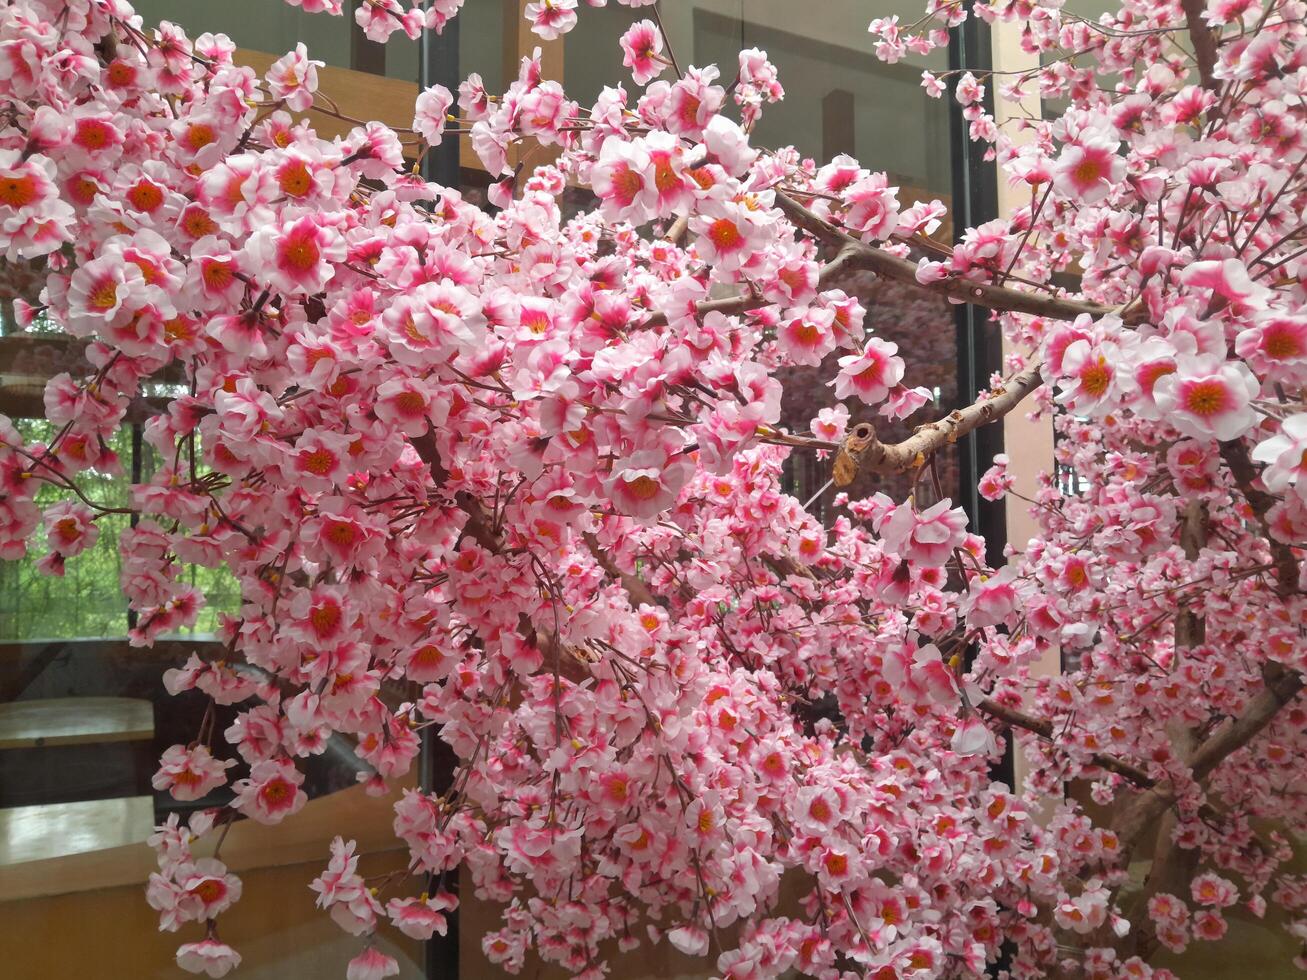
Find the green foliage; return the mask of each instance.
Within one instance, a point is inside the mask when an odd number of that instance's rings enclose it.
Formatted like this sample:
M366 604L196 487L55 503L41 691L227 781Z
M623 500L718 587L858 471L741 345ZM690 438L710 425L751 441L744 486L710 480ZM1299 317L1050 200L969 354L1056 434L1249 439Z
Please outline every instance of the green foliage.
M44 575L37 568L37 560L46 552L45 527L40 525L28 543L28 556L12 562L0 561L0 641L127 636L128 626L127 603L120 586L122 563L118 547L120 534L129 527L130 517L124 514L103 514L95 520L101 531L94 547L67 561L64 577ZM128 505L133 444L130 426L123 426L108 442L121 462L116 472L93 470L78 474L77 484L88 499L109 508ZM236 581L225 568L214 569L186 566L184 578L205 594L207 604L186 636L206 635L215 629L218 613L239 608L239 590ZM45 420L19 419L14 423L27 440L43 442L54 437L55 427ZM37 493L36 502L43 507L74 496L72 492L47 483ZM142 479L147 479L157 462L152 448L142 445Z

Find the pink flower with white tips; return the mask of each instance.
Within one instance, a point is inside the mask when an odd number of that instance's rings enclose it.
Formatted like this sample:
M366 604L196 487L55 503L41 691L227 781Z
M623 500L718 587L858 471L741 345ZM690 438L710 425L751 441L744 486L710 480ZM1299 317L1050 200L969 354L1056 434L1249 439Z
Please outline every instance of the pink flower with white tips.
M1001 499L1013 488L1014 480L1007 470L1010 461L1007 453L1001 453L994 456L992 465L981 478L978 486L980 494L984 499L993 501Z
M1270 315L1260 319L1255 326L1240 332L1235 342L1235 352L1250 364L1253 370L1266 379L1300 384L1307 380L1307 316Z
M1061 194L1081 204L1093 204L1105 198L1114 186L1122 181L1125 175L1125 161L1117 152L1119 141L1103 136L1088 136L1066 146L1056 162L1053 175L1054 188Z
M834 330L835 310L829 308L811 307L781 324L777 331L778 346L794 364L819 365L824 357L836 347L836 338Z
M945 563L955 548L960 546L966 539L967 518L962 509L951 507L951 500L945 498L923 511L917 511L910 502L899 505L878 530L889 552L922 566L936 567Z
M387 977L398 975L400 971L399 964L395 958L384 953L374 947L370 946L347 963L346 980L383 980Z
M624 54L623 65L631 70L633 79L637 85L645 85L664 71L666 66L660 56L663 49L663 41L661 32L653 22L648 20L642 20L634 23L620 39L620 45Z
M232 804L244 814L260 823L275 824L301 809L307 801L307 796L301 788L304 776L286 758L259 762L252 766L249 778L237 781L232 788L237 792Z
M345 260L345 246L336 230L321 224L311 216L307 215L283 225L257 230L245 247L245 255L255 276L286 295L313 294L321 291L334 274L333 264Z
M1262 480L1269 491L1282 492L1290 487L1307 504L1307 413L1298 413L1284 420L1279 433L1259 443L1252 452L1252 459L1268 464L1262 473Z
M605 141L598 161L591 170L592 189L600 199L602 213L611 222L628 221L638 226L651 219L656 213L657 190L652 169L652 161L643 141L626 142L613 138Z
M614 503L623 514L642 519L653 519L672 505L690 474L689 467L682 461L672 461L662 450L642 450L613 464L611 475L605 485Z
M446 935L447 921L442 912L454 909L459 904L456 896L443 892L439 892L431 897L423 896L406 899L393 899L386 905L386 912L397 929L410 938L422 941L430 939L433 934Z
M703 261L725 271L736 270L751 257L763 238L763 232L752 213L742 205L731 202L722 204L715 215L696 215L690 222L690 230L696 234L695 248Z
M47 529L47 541L52 551L66 557L77 555L94 545L99 535L99 527L94 521L94 514L85 505L72 501L61 501L47 509L44 516Z
M1181 356L1177 361L1177 370L1158 379L1154 388L1154 398L1161 416L1185 434L1198 439L1231 440L1245 434L1256 425L1257 415L1251 404L1261 386L1245 363Z
M216 760L206 746L198 745L188 748L181 745L173 745L163 753L160 768L152 778L152 786L159 791L168 791L173 798L182 801L190 801L200 799L227 781L226 770L236 764L231 760Z
M849 410L842 403L835 406L821 409L818 414L810 423L810 428L815 437L832 442L838 442L844 435L850 415Z
M996 751L997 743L991 731L981 718L974 714L969 714L955 728L950 744L953 751L961 755L988 755Z
M415 104L415 113L414 128L430 146L437 146L442 142L448 111L454 100L452 93L445 87L437 84L426 88L418 97Z
M525 18L530 21L532 31L544 40L551 41L572 30L577 20L576 9L578 0L535 0L525 6L524 13Z
M891 390L901 382L905 371L904 361L897 354L899 345L873 337L867 341L862 353L839 358L839 372L832 384L838 399L856 396L866 404L873 405L885 400Z
M318 86L317 68L324 66L323 62L309 59L306 47L302 42L297 44L295 49L276 61L267 72L269 91L274 98L285 102L286 106L294 112L305 112L312 106L314 93Z
M1062 357L1061 372L1057 402L1078 415L1107 412L1115 405L1117 381L1115 365L1120 357L1117 346L1111 343L1093 344L1087 340L1076 340L1067 347Z
M176 955L178 966L190 973L204 974L212 978L224 977L233 969L239 966L242 958L236 950L214 937L208 937L200 941L183 945L178 948Z

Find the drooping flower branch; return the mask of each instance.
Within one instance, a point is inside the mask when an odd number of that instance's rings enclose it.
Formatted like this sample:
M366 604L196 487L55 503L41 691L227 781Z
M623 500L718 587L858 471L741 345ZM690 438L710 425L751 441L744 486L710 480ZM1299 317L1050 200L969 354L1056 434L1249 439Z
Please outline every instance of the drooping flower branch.
M242 891L219 857L196 858L195 839L223 836L238 816L275 824L307 805L299 763L337 733L353 739L374 791L411 774L423 731L438 734L460 761L446 792L404 791L394 825L412 855L406 871L369 881L343 838L312 887L338 926L361 940L350 976L393 976L398 965L373 942L382 927L422 940L446 929L454 875L505 913L483 950L511 971L533 954L586 978L646 940L713 957L721 976L980 976L1007 948L1013 976L1166 976L1151 954L1223 937L1236 902L1258 916L1274 901L1302 935L1307 893L1278 828L1303 832L1307 361L1303 4L1283 1L1130 4L1091 23L1058 5L932 3L916 25L876 19L871 44L885 61L933 51L967 15L1012 26L1041 65L1024 73L923 75L928 94L950 96L1030 204L941 243L942 202L902 206L888 179L844 155L818 164L754 139L757 120L785 91L765 51L747 50L725 71L678 60L653 8L615 42L633 76L581 107L530 58L502 95L477 78L418 94L412 128L397 130L342 114L302 44L260 75L236 63L229 38L145 26L121 0L17 0L0 19L0 235L17 313L81 343L88 369L50 378L43 403L54 435L41 444L0 422L0 556L37 552L51 575L93 546L105 514L137 515L119 541L137 645L194 622L207 598L182 574L187 565L229 570L241 601L220 615L219 654L197 653L164 683L209 701L193 742L168 749L154 785L188 801L231 783L231 803L160 826L147 897L165 930L198 930L177 952L182 968L221 977L241 961L215 924ZM973 404L937 412L922 377L939 337L897 343L867 328L866 276L933 298L993 309L1013 353ZM1043 413L1058 434L1054 468L1031 487L1000 456L977 483L985 498L1027 500L1040 532L997 568L938 478L937 461L958 440L1017 411ZM416 175L415 158L455 137L467 140L493 178L493 214ZM126 420L139 421L160 464L119 507L87 492L85 474L117 467L106 440ZM355 15L370 38L442 29L462 3L368 0ZM843 404L817 412L808 435L780 424L792 368L817 372ZM788 460L816 453L837 487L825 524L783 489ZM525 9L543 39L573 28L576 0L540 0ZM1023 787L995 783L988 768L1012 734L1029 766ZM1064 100L1054 119L990 114L985 88L1002 100ZM867 490L868 473L909 475L905 500ZM509 165L529 145L557 148L555 162L528 170ZM593 193L593 207L565 221L559 198L571 187ZM1131 859L1153 843L1149 881L1131 880ZM1068 669L1052 678L1031 668L1059 649ZM351 127L332 141L313 130L315 114ZM1074 781L1100 806L1093 816L1062 788ZM212 705L237 705L236 722L220 733ZM300 0L309 12L343 13L337 0ZM42 509L35 492L49 484L65 498ZM782 905L782 878L802 896Z

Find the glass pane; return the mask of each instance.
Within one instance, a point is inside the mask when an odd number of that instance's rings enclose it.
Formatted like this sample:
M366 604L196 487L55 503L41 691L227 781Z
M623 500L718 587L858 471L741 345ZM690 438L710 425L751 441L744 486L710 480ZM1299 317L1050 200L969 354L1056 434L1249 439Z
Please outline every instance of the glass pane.
M140 0L133 5L148 29L165 20L181 26L192 39L205 32L227 34L239 48L281 55L294 48L297 42L304 42L311 56L328 65L345 68L351 68L351 50L352 18L307 13L285 3L266 0Z
M660 6L669 44L680 66L717 64L722 74L717 83L728 88L736 77L740 50L760 47L775 65L786 96L782 102L765 106L752 138L754 145L770 148L792 145L820 166L841 153L852 154L866 169L886 171L904 209L919 200L939 199L951 206L952 172L948 101L930 98L920 84L922 70L943 71L947 66L943 50L924 57L911 54L895 65L876 60L867 28L873 18L897 15L908 24L921 14L909 1L821 0L797 13L794 3L777 0L690 0ZM929 389L935 398L905 422L890 424L854 399L846 402L851 421L873 421L883 441L905 439L915 427L959 406L957 329L952 305L910 287L878 280L866 273L851 273L830 285L858 298L867 309L866 330L898 345L909 366L904 385ZM642 91L623 66L618 39L632 22L654 17L650 9L610 6L582 11L575 29L565 36L565 81L569 96L587 105L605 85L620 79L633 103ZM785 385L782 424L805 435L818 411L837 403L827 383L837 372L838 350L817 368L788 368L780 374ZM924 473L917 489L918 501L927 504L939 496L958 497L958 453L952 447L937 457L934 473ZM803 454L791 458L787 490L806 502L830 477L830 461ZM855 497L881 490L902 501L913 488L910 476L861 477L848 489ZM809 510L829 518L830 488ZM947 219L934 238L951 243L952 225ZM674 80L670 68L659 77Z

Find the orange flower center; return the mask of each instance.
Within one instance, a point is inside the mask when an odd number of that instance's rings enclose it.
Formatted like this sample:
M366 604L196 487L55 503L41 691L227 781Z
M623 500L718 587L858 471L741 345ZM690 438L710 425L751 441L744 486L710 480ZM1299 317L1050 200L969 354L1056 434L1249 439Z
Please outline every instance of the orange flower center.
M294 270L300 272L307 272L313 269L320 259L320 252L315 242L311 236L305 233L296 233L283 243L281 250L281 257L284 264Z
M644 186L642 176L627 166L625 166L620 170L614 173L613 184L618 194L619 200L629 205L642 190Z
M117 304L117 284L112 280L103 280L88 297L88 304L91 308L99 310L110 310Z
M708 237L719 251L729 251L740 247L743 241L743 236L735 223L729 219L721 218L713 222L708 231Z
M1217 380L1204 380L1196 383L1190 387L1185 400L1187 409L1195 415L1206 418L1219 414L1229 406L1228 392L1224 384Z
M140 181L129 190L127 196L130 203L136 209L147 213L153 211L163 203L164 197L162 190L156 185L148 181Z
M310 614L310 621L315 630L320 634L325 634L334 630L340 623L342 616L340 608L333 604L327 604L313 609Z
M292 161L281 168L278 174L278 183L283 192L292 197L301 197L307 194L312 186L312 178L306 166L301 161Z
M0 202L15 209L24 207L32 203L37 198L37 187L35 179L31 174L20 176L15 176L0 178Z
M642 475L630 481L624 481L627 492L637 500L647 501L655 497L659 490L659 484L649 476Z
M1304 352L1301 340L1289 330L1283 327L1272 327L1267 332L1264 349L1267 356L1276 360L1286 360L1302 356Z
M1090 396L1097 398L1105 394L1111 383L1111 373L1104 360L1100 358L1098 362L1081 371L1080 378L1081 389Z

